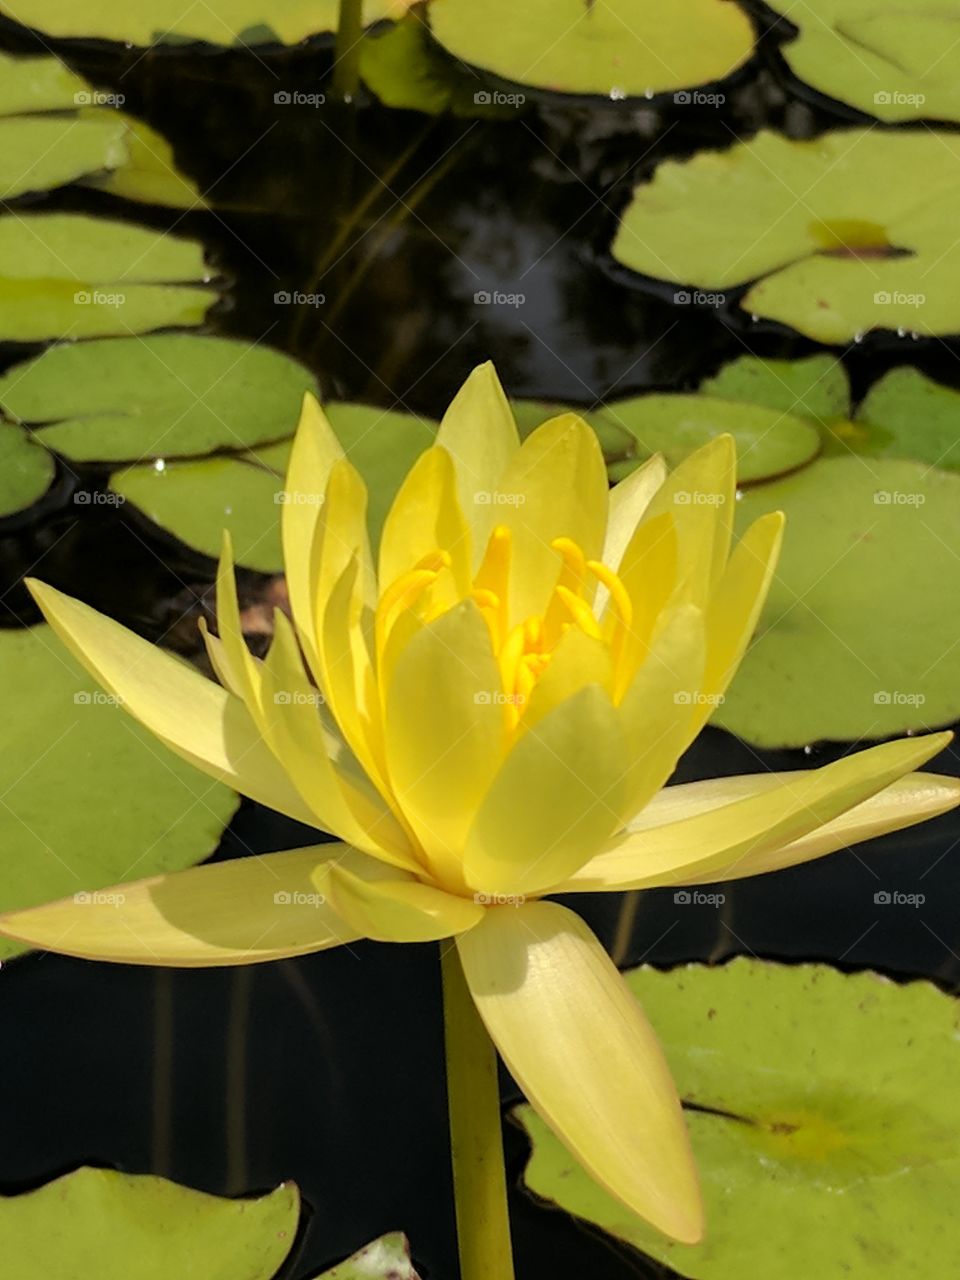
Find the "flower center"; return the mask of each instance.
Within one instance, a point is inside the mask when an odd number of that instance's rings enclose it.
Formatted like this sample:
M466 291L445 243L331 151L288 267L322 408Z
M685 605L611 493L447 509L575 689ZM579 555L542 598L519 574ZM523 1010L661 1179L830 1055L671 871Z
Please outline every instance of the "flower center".
M500 671L508 730L516 729L539 680L547 669L562 638L573 627L607 647L611 658L613 700L618 702L625 686L624 671L633 616L632 599L617 574L602 562L587 558L579 544L563 536L550 543L562 561L558 578L543 612L516 621L510 617L510 582L513 553L511 530L502 524L494 528L469 592L487 625ZM391 633L407 612L417 612L421 622L428 622L449 608L449 602L437 603L430 600L430 589L451 564L448 553L436 549L385 588L377 608L375 627L378 656L382 659ZM595 598L598 583L605 589L609 601L598 619Z

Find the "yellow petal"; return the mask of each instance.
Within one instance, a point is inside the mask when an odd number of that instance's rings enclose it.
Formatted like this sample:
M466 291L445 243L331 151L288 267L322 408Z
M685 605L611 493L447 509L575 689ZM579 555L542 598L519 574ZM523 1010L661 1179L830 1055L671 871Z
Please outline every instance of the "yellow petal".
M625 1206L674 1239L693 1244L702 1236L703 1214L695 1167L677 1094L657 1039L640 1007L592 933L577 916L557 904L542 902L489 909L481 925L457 940L466 979L483 1020L507 1066L537 1112L596 1181Z
M312 557L316 525L319 520L330 471L336 461L343 457L343 450L324 413L314 397L308 393L304 398L301 415L291 452L285 484L285 498L281 518L281 529L285 572L294 621L312 667L316 658L314 628Z
M820 831L929 760L951 741L950 732L886 743L814 770L777 775L777 783L758 782L755 791L743 795L743 780L716 780L717 793L727 784L729 800L706 808L694 793L673 798L668 788L666 803L676 816L665 822L650 825L642 812L621 837L568 880L565 891L599 891L650 887L729 878L747 861L762 871L773 854L812 836L811 856L816 856ZM827 832L825 852L831 848L832 834ZM836 832L857 830L842 823ZM656 820L658 810L654 809L650 821Z
M376 587L373 572L366 515L367 509L367 491L361 476L350 461L344 458L334 463L330 470L322 508L314 529L314 539L311 551L311 608L314 625L319 628L332 590L352 558L357 557L359 578L365 603L372 608L375 603Z
M473 601L467 601L425 626L410 640L398 658L387 695L385 734L388 772L395 796L418 836L436 876L452 887L462 887L461 856L467 831L480 802L502 760L505 709L500 699L500 673L492 651L488 627Z
M429 594L430 601L438 607L447 607L469 592L471 581L471 537L458 495L458 480L451 455L442 447L434 446L423 453L406 476L385 520L379 554L378 582L381 592L430 554L440 550L450 557L450 573L442 573Z
M731 542L735 501L735 445L730 435L721 435L684 459L671 474L650 503L644 519L649 520L668 512L673 515L678 534L680 579L694 603L703 607L725 568Z
M781 512L773 512L760 518L751 525L737 545L710 603L707 614L707 650L702 693L695 715L698 730L707 720L733 679L753 634L774 575L780 552L785 519Z
M482 894L533 894L565 877L590 858L618 825L619 788L625 749L619 718L605 691L591 685L563 703L516 742L483 799L465 844L464 865L467 883Z
M176 753L209 775L257 801L309 825L315 825L315 817L269 749L247 709L240 700L180 660L154 646L93 609L33 579L27 584L49 623L78 660L122 706Z
M561 560L550 543L561 536L575 541L589 560L601 557L606 532L608 491L604 460L595 432L575 414L566 414L542 424L523 443L507 467L494 498L497 522L510 529L512 536L512 561L510 581L510 606L511 626L544 611L560 572Z
M224 530L221 556L218 567L216 600L217 604L217 626L220 645L218 657L223 661L226 686L242 698L255 720L259 721L260 693L260 668L249 651L243 633L236 586L230 531Z
M609 649L602 641L589 636L578 627L572 627L565 632L554 650L548 665L534 686L526 703L522 708L521 732L525 732L537 725L558 706L592 683L608 690L612 683L612 667Z
M449 406L441 422L436 442L450 453L455 467L460 505L473 533L473 557L478 563L499 513L490 500L512 456L520 448L520 440L513 414L493 365L489 361L473 370Z
M478 924L484 916L484 907L469 899L457 896L415 880L367 880L353 874L343 866L334 865L317 873L316 882L329 897L339 915L362 935L381 942L408 943L436 941L463 933Z
M360 788L349 774L340 771L330 753L331 742L321 717L322 697L306 676L292 626L283 612L275 611L275 633L263 670L264 733L295 785L316 815L316 824L362 850L404 869L414 869L417 863L404 832L372 787Z
M618 573L632 604L632 618L623 661L632 669L642 660L658 620L677 592L679 567L679 547L676 523L671 512L666 511L653 518L643 520L633 534L623 554Z
M693 605L685 604L664 614L654 635L647 655L618 708L626 744L623 762L620 820L625 824L665 785L696 732L694 713L704 665L704 625L702 612Z
M337 916L310 878L317 867L335 860L358 874L394 874L357 851L332 843L298 850L207 865L166 876L154 877L0 917L0 933L38 948L95 960L176 967L208 967L247 964L306 954L356 940L359 935Z
M614 570L618 569L627 546L654 496L666 479L668 472L662 455L654 455L614 486L609 495L609 517L602 561Z

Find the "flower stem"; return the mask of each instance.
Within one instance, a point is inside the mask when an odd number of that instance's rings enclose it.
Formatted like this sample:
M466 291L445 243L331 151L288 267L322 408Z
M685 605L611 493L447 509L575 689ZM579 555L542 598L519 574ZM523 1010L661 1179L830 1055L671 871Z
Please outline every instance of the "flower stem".
M335 95L345 102L350 102L355 97L359 87L359 71L360 43L363 37L362 0L340 0L338 29L336 34L333 85Z
M496 1052L474 1004L465 979L456 946L451 944L442 957L447 1085L461 1280L514 1280L502 1140Z

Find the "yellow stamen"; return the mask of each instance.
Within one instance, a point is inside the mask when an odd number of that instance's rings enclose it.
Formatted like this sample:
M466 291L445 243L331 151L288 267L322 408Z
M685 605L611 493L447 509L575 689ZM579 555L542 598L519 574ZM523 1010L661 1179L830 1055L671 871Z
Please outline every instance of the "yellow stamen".
M567 588L559 585L556 589L556 595L566 608L576 624L589 636L598 640L602 639L602 632L589 605L581 598L575 595Z
M475 578L473 596L478 591L488 593L497 599L497 608L486 617L495 649L499 649L505 641L509 624L509 579L512 554L512 533L506 526L498 525L491 532L483 558Z
M618 703L623 694L626 675L624 658L633 623L633 605L629 594L619 576L601 561L589 560L586 567L609 592L610 606L613 622L610 650L613 673L613 701Z
M375 630L378 661L383 652L391 630L398 617L413 606L424 593L436 580L442 570L450 567L451 559L447 552L439 550L428 553L409 570L394 580L381 595L376 612Z

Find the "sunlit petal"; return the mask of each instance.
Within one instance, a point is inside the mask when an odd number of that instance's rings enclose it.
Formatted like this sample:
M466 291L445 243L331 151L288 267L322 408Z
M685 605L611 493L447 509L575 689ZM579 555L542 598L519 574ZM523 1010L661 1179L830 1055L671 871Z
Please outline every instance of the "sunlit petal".
M338 914L362 935L381 942L410 943L436 941L460 934L476 926L483 919L485 908L470 899L457 896L415 880L366 880L352 873L344 866L332 866L328 869L322 869L315 874L316 883L330 899Z
M671 1237L693 1244L702 1235L703 1217L696 1172L676 1091L657 1039L640 1007L592 933L578 917L559 905L540 902L489 909L481 925L457 940L467 982L491 1037L529 1101L573 1155L612 1196Z
M451 456L444 448L435 446L422 454L406 477L392 505L385 521L380 545L378 579L381 592L427 557L439 551L449 556L449 571L442 573L430 593L430 602L437 607L448 606L469 592L471 569L471 536L458 494L458 479Z
M208 774L254 800L313 826L316 818L262 738L243 702L179 659L149 643L102 614L44 584L32 580L27 582L45 617L68 648L103 687L117 698L122 706L176 753Z
M619 567L625 550L651 501L666 479L668 473L664 458L658 454L651 457L639 466L624 479L614 486L609 495L609 517L605 543L602 558L603 562L616 571Z
M36 948L92 959L124 963L181 967L199 967L247 964L312 953L355 940L358 934L334 912L311 878L318 867L334 860L358 874L397 874L346 846L333 843L303 849L218 863L126 884L0 917L0 932Z
M817 856L820 828L836 823L846 811L864 803L931 759L951 741L951 733L943 733L885 743L814 770L777 775L777 783L759 782L744 795L746 784L740 779L717 780L712 796L728 796L705 808L701 794L677 787L684 795L673 797L669 788L664 803L675 816L651 826L642 812L620 838L569 879L565 888L587 891L652 887L734 877L744 864L762 867L777 852L811 837L810 856ZM896 802L890 811L903 826L904 804ZM931 799L923 787L918 802L923 809ZM828 832L822 853L830 850L833 835ZM951 782L942 783L953 794ZM879 834L872 825L868 834ZM834 829L842 837L843 827ZM651 821L658 819L654 808Z

